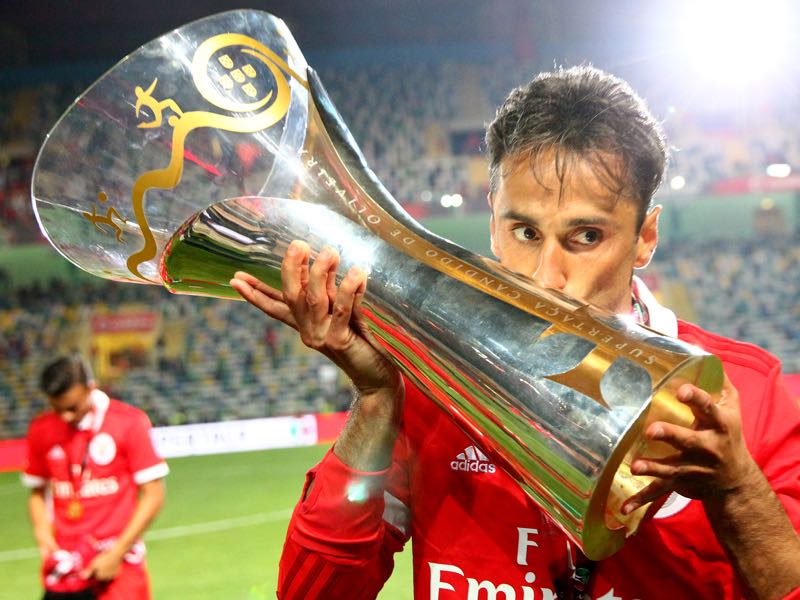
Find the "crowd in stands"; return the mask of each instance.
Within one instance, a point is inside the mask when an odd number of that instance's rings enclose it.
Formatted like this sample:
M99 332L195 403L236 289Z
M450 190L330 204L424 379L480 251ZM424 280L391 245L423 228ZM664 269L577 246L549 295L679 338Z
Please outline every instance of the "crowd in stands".
M385 67L371 66L328 68L320 72L321 79L376 174L395 198L415 215L448 212L438 203L443 194L461 194L464 204L460 210L485 210L487 175L480 162L482 129L510 88L529 79L537 70L536 65L521 65L510 61L481 64L436 63ZM746 177L763 177L767 164L784 163L800 172L800 133L797 128L800 104L787 102L754 110L713 113L698 107L674 106L656 84L648 95L648 85L641 90L665 125L671 149L670 177L677 174L685 179L684 187L676 191L665 185L662 194L695 194L709 190L720 181ZM0 138L3 142L0 154L0 243L29 242L37 238L28 198L31 172L36 153L50 127L86 86L86 82L0 91Z
M511 88L527 81L538 72L537 66L506 61L477 65L433 65L370 70L346 69L321 73L334 101L379 178L403 205L427 204L425 212L443 212L437 201L444 194L460 193L465 198L465 210L485 209L486 179L475 177L469 161L482 149L482 144L465 151L454 144L458 133L467 129L481 137L485 125ZM800 103L783 100L774 105L716 111L708 106L683 106L673 104L660 83L644 84L639 89L665 127L670 147L669 179L678 174L684 179L684 186L674 191L668 184L662 187L662 195L678 194L688 195L708 192L720 181L751 177L764 177L768 164L787 163L795 174L800 168Z
M30 197L31 175L38 150L47 133L59 117L87 85L81 81L69 84L44 84L40 86L0 90L0 246L33 242L41 240L31 208Z
M664 280L679 282L687 294L696 321L711 331L736 339L746 341L767 349L782 359L785 373L800 373L800 245L795 235L767 237L752 240L718 240L677 245L656 253L658 258L650 268Z

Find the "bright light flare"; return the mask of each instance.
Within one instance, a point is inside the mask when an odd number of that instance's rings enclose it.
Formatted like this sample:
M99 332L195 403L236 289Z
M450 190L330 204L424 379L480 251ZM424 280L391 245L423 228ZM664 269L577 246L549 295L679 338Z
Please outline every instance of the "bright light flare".
M680 190L684 188L686 184L685 178L680 175L675 175L670 181L670 185L671 189L676 191Z
M689 68L694 69L699 80L709 83L748 84L765 81L777 75L789 65L795 45L794 17L798 7L787 0L769 0L758 2L743 0L706 0L690 3L682 16L682 41L687 55Z
M463 204L463 198L461 194L456 193L454 194L446 194L442 196L440 202L443 207L450 208L457 208Z
M776 163L766 166L766 174L771 177L779 178L783 178L788 177L791 173L791 165L784 163Z

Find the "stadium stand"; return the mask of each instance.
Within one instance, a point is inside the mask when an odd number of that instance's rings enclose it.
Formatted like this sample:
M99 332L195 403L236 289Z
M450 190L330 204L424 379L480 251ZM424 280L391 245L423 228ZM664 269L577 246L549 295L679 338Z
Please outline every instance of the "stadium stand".
M709 330L763 347L782 359L785 372L800 373L800 250L795 236L784 236L745 241L741 240L717 241L687 245L675 245L663 251L650 270L661 275L667 281L678 282L688 295L697 322Z
M17 306L0 311L0 422L0 439L23 435L30 418L44 407L44 399L37 388L38 375L45 361L55 352L83 351L92 315L138 311L145 307L155 307L161 333L155 347L137 357L137 347L115 354L110 370L101 377L110 393L146 410L155 426L346 410L351 399L348 384L325 358L305 348L285 327L266 322L259 313L239 303L206 298L172 296L156 287L112 284L84 285L78 293L65 291L70 288L54 281L48 288L23 289L16 295Z

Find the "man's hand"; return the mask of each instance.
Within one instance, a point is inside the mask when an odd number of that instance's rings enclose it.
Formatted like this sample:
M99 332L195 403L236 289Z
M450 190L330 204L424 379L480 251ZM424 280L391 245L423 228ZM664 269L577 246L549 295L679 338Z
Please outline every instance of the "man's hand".
M360 304L366 289L367 274L357 268L350 269L337 287L335 280L340 258L334 249L325 247L309 268L310 248L305 242L294 241L289 246L281 268L282 291L278 291L245 272L237 272L231 284L243 298L266 314L297 330L305 344L327 356L349 376L358 391L350 416L334 447L334 453L349 467L364 471L378 471L389 465L397 431L404 391L399 371L374 339L360 311Z
M339 256L333 248L324 247L310 267L309 262L311 251L306 242L294 241L289 246L281 268L282 291L278 291L245 272L237 272L230 284L243 298L269 316L282 322L297 330L304 344L324 354L340 367L352 380L357 389L364 395L380 389L396 389L399 385L399 374L396 368L379 348L369 332L359 309L366 287L366 274L361 270L353 267L336 288L336 272L339 265Z
M48 513L47 502L45 499L45 487L32 488L28 501L28 508L36 544L42 560L46 560L52 553L60 549L58 544L55 539L52 525Z
M737 491L746 490L749 484L760 480L761 472L747 449L742 433L739 394L726 376L719 400L715 402L711 395L691 384L680 386L677 397L691 408L696 420L691 429L664 422L653 422L644 433L648 439L667 442L679 452L663 459L636 459L631 466L631 471L636 475L654 476L656 480L624 503L622 509L623 514L628 514L640 506L674 490L685 497L703 500L717 498Z
M738 392L726 376L720 397L716 404L709 394L692 385L683 385L678 391L678 398L690 407L695 417L692 429L661 422L652 423L645 433L649 439L664 441L676 448L677 454L660 460L638 459L631 464L631 471L638 475L649 475L656 478L651 484L625 502L622 508L624 514L673 490L687 497L701 500L710 525L720 545L724 548L748 598L769 600L781 598L800 586L800 570L796 558L800 552L800 539L777 496L747 449L743 436Z
M52 554L60 549L60 548L49 529L46 531L36 533L37 546L42 560L47 559Z
M89 564L81 573L82 579L88 579L92 578L98 581L109 581L114 579L119 572L124 555L120 555L119 552L112 548L95 556Z

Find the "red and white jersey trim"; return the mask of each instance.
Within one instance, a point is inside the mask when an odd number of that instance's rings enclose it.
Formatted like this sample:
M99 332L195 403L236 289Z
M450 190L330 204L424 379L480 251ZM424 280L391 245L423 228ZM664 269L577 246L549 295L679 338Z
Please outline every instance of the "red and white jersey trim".
M90 399L92 403L92 410L87 413L76 426L77 430L85 431L90 429L94 432L99 431L104 421L106 413L110 404L110 399L108 395L99 389L95 389L90 392Z
M648 326L653 329L665 335L678 338L678 323L675 314L669 309L661 305L640 278L633 276L632 285L632 290L633 294L647 309L649 320Z
M148 482L165 477L169 472L169 468L166 462L163 462L141 470L133 474L133 480L138 486Z
M48 481L44 478L33 475L24 472L20 475L23 486L33 489L45 487Z
M409 535L410 527L411 511L403 502L385 490L384 495L384 505L383 520L390 525L399 531L404 535Z

